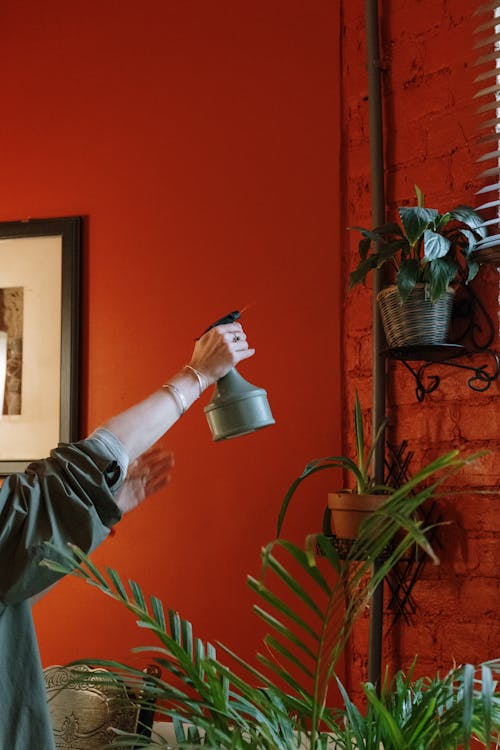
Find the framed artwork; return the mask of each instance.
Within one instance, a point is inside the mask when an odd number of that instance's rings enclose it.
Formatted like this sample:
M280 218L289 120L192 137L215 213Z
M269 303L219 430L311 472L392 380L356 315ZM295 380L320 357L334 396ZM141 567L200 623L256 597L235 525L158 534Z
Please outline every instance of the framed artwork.
M80 322L79 309L81 217L65 217L0 223L0 476L24 470L31 461L46 457L59 442L68 442L78 439Z

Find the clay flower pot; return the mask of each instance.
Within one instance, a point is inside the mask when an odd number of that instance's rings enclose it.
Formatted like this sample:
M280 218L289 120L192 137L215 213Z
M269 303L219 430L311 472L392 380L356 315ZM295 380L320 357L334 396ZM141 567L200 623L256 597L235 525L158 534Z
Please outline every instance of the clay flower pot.
M361 495L354 492L347 491L328 493L328 508L331 512L332 530L335 535L340 539L348 539L352 540L357 538L361 523L387 500L387 495L382 494L372 495Z

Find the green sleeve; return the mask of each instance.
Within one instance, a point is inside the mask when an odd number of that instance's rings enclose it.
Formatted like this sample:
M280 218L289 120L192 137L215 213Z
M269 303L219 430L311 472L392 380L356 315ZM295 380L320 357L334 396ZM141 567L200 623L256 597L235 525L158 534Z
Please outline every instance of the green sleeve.
M25 472L8 476L0 489L0 612L5 605L19 602L40 592L55 582L61 576L38 564L47 554L47 542L58 550L67 552L67 543L72 542L89 553L109 534L109 528L122 517L114 498L123 480L126 465L108 443L97 435L73 444L63 444L51 452L50 458L31 463Z

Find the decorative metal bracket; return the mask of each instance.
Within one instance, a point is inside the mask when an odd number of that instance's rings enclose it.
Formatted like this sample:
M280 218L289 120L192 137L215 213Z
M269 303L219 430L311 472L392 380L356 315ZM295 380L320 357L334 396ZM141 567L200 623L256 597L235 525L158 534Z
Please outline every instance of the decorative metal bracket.
M418 609L413 597L413 589L430 557L414 543L404 558L399 560L385 580L388 588L389 598L386 606L392 613L392 625L396 624L401 617L407 624L411 624L411 619ZM409 466L414 454L408 450L408 444L405 439L397 448L386 442L385 475L384 483L395 488L400 487L410 479ZM426 538L432 547L442 548L437 532L441 519L436 503L432 501L419 508L416 515L423 528L427 529ZM354 540L340 538L331 533L331 515L327 507L323 519L323 534L328 537L342 559L346 559L350 554ZM389 555L392 550L388 547L380 559ZM321 554L319 546L317 552Z
M386 357L400 361L413 376L416 382L416 397L419 402L423 401L426 395L430 394L439 387L441 380L439 375L427 373L429 368L436 365L456 368L474 373L467 380L468 387L477 392L483 392L489 389L492 382L497 379L500 373L500 360L498 354L489 348L470 350L458 344L444 344L435 346L417 347L403 347L384 350L381 354ZM459 358L471 358L477 355L482 356L483 362L477 365L460 363L455 360ZM410 362L424 362L417 368L413 367ZM485 357L491 358L489 363L484 362Z
M495 330L493 323L484 306L474 291L471 284L461 283L455 291L450 330L450 341L455 344L464 344L467 349L482 351L488 349L494 340Z
M473 373L466 382L469 388L477 392L483 392L489 389L492 382L497 379L500 373L500 359L498 354L490 348L494 338L495 330L493 323L481 301L474 292L470 284L461 284L456 291L450 330L450 343L424 346L406 346L383 350L381 355L401 362L416 380L416 398L420 402L439 387L441 380L439 375L429 373L427 369L437 365L459 369ZM459 363L458 359L472 358L482 355L482 361L479 365ZM419 367L411 366L410 362L420 362Z

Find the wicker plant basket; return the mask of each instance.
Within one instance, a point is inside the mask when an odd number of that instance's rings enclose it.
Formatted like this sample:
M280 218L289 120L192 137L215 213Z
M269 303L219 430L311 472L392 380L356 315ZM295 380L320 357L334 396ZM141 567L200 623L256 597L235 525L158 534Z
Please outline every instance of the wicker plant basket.
M450 287L447 294L432 304L425 296L425 284L417 284L406 301L402 304L396 284L381 290L377 296L377 301L387 342L390 348L397 348L407 346L418 346L446 344L452 309L454 292Z

